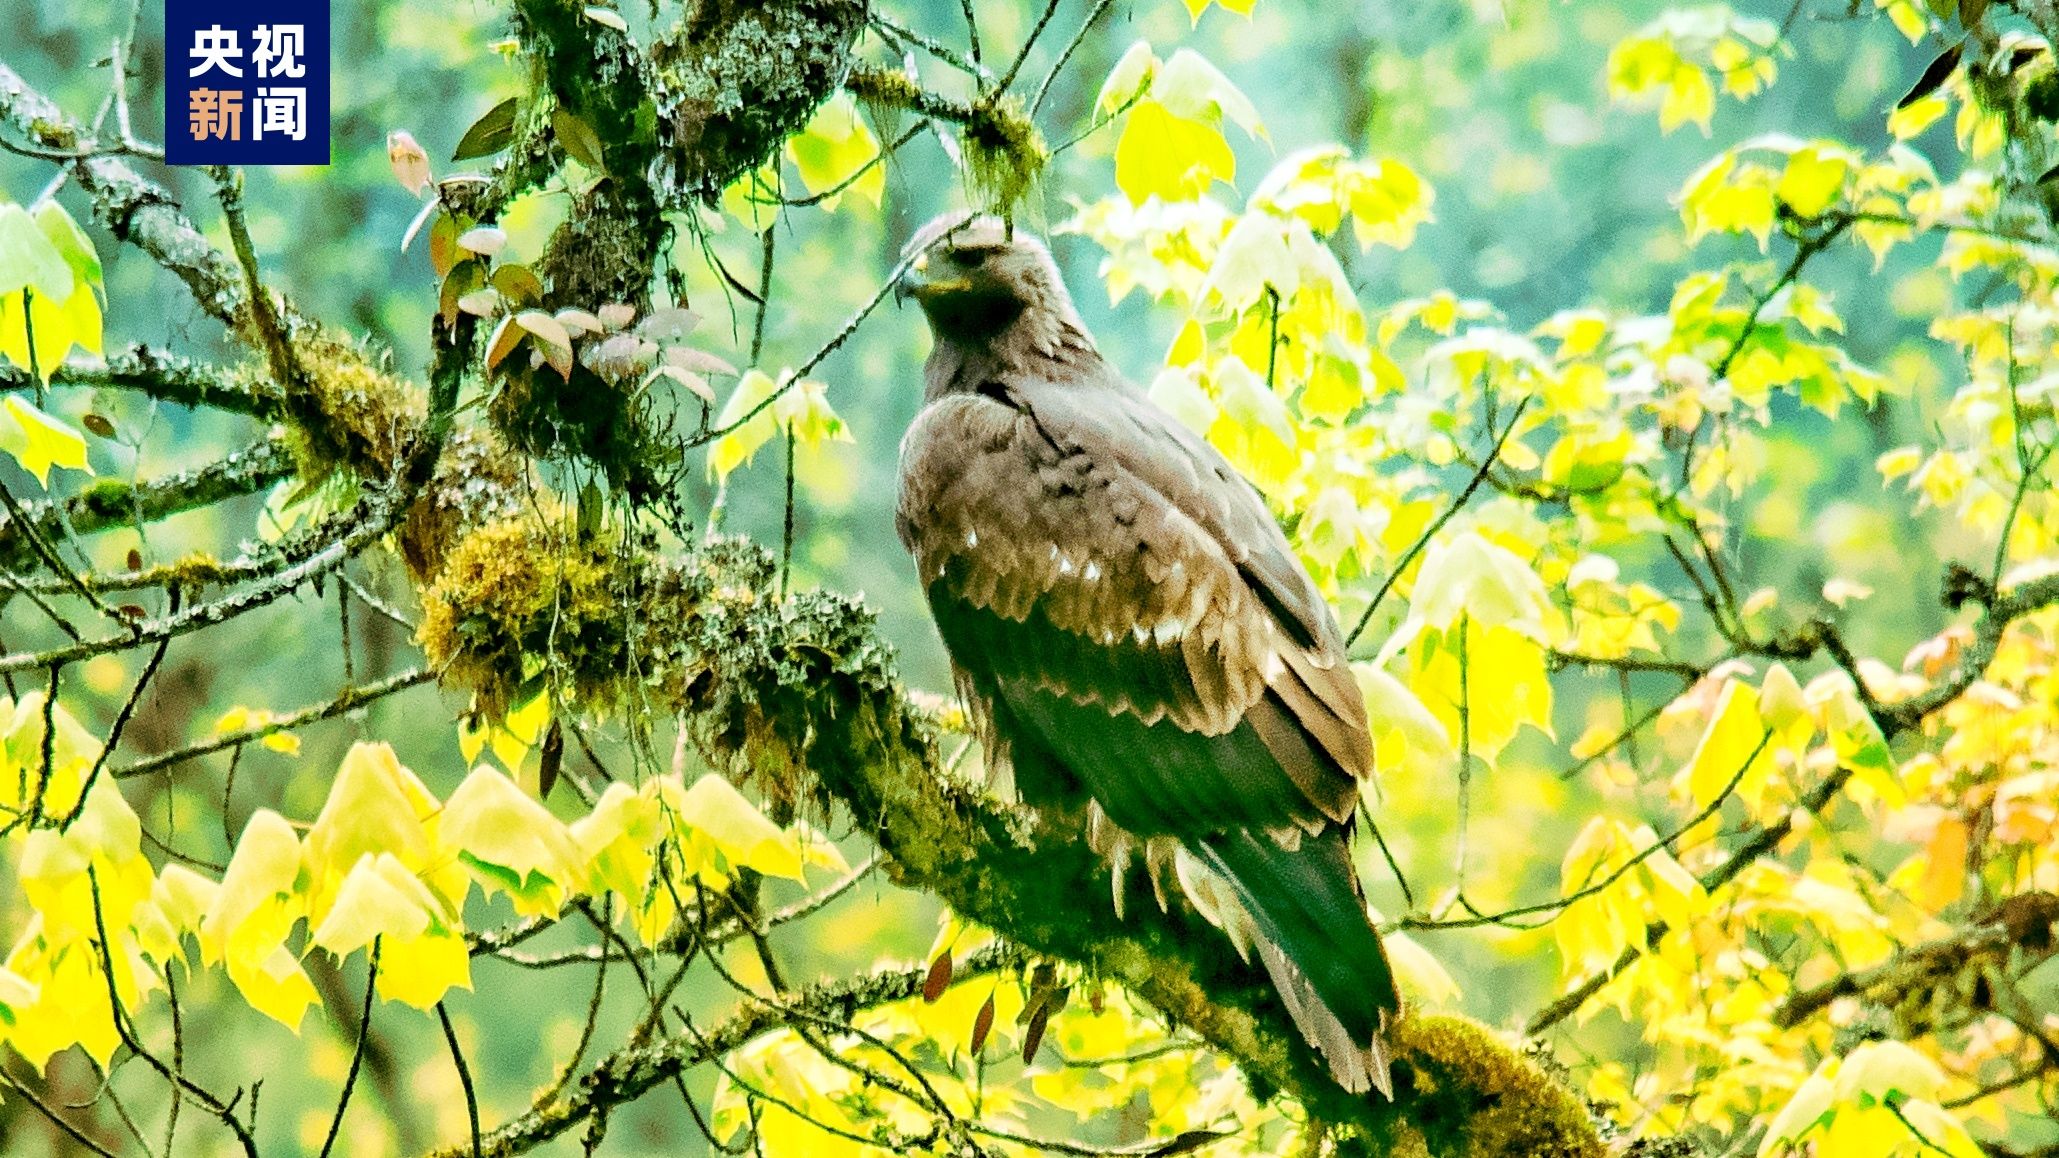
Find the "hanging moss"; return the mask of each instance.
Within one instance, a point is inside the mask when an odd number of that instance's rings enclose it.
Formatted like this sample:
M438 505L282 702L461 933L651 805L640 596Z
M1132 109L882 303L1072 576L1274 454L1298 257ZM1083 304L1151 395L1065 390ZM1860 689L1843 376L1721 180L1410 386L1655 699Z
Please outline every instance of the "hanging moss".
M1029 192L1051 157L1043 137L1012 96L974 108L963 132L967 180L974 197L982 209L1005 216Z

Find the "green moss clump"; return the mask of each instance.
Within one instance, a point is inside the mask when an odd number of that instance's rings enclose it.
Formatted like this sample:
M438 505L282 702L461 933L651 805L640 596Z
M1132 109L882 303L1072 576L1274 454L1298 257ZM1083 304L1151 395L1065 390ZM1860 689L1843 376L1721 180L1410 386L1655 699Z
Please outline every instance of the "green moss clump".
M1428 1152L1448 1158L1601 1158L1604 1148L1593 1121L1577 1096L1479 1023L1456 1015L1414 1015L1404 1017L1390 1032L1397 1092L1409 1091L1406 1121L1398 1127L1397 1144L1408 1134L1417 1134Z
M427 587L439 576L448 553L467 530L511 517L522 509L527 465L489 432L476 428L460 428L446 440L434 474L407 511L397 535L401 555L417 587Z
M867 7L861 0L702 0L678 32L652 45L651 58L656 67L652 91L659 122L672 145L655 180L674 203L696 199L712 202L731 181L771 157L788 135L804 127L815 108L842 84L851 64L851 46L865 22Z
M266 369L254 367L239 373L238 388L260 396L279 396L290 425L294 451L304 479L315 483L344 468L363 478L383 479L393 476L407 448L414 444L426 421L427 401L418 387L377 367L366 353L325 333L296 335L295 349L302 382L288 385L283 394Z
M616 600L617 570L611 543L574 544L564 533L534 518L507 518L468 533L450 550L436 581L423 596L424 610L417 637L429 662L444 671L444 678L474 691L481 712L494 718L538 688L551 669L597 694L620 666L624 640L614 625L623 612Z
M613 383L576 361L568 378L548 366L517 365L504 368L486 412L493 429L514 449L534 459L563 462L574 459L593 467L612 490L640 509L660 502L673 493L685 468L683 442L674 429L677 417L662 391L637 391L635 378Z

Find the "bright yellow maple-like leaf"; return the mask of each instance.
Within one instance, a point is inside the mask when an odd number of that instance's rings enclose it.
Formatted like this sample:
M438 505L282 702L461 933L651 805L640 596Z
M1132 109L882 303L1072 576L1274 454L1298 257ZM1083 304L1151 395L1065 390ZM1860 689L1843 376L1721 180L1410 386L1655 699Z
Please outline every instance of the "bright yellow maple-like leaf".
M1855 167L1855 158L1845 150L1818 143L1795 149L1789 156L1775 189L1776 196L1800 217L1813 218L1821 215L1839 200Z
M612 891L626 904L640 893L649 880L654 861L650 848L659 838L660 812L655 797L620 782L611 782L588 814L572 821L567 831L588 871L582 891Z
M26 370L32 364L45 382L76 346L96 355L103 352L103 322L100 304L94 292L82 285L62 300L31 291L25 315L20 292L0 297L0 356ZM34 337L33 352L28 341L31 329Z
M510 775L518 774L528 754L540 740L551 717L552 706L550 694L546 691L532 696L527 702L512 709L500 720L487 719L476 713L459 719L459 744L461 757L468 763L476 761L481 752L489 749Z
M275 812L260 808L247 823L198 932L205 963L221 962L249 1005L296 1031L308 1006L319 1002L313 986L284 942L293 925L307 913L306 897L300 893L303 852L300 840L287 820Z
M363 855L390 853L453 906L463 899L468 883L464 868L442 846L435 833L439 802L385 743L357 743L346 753L323 807L306 836L307 866L313 878L307 894L310 920L320 923L337 888Z
M311 934L311 943L341 958L368 945L376 938L390 937L397 942L415 938L429 929L434 898L414 875L389 854L365 854L344 877L324 918Z
M1429 777L1450 775L1455 766L1457 751L1445 727L1409 688L1381 667L1371 663L1353 664L1353 672L1365 698L1375 746L1375 766L1379 776L1365 787L1374 792L1378 781L1392 775L1396 784L1418 784L1434 782Z
M0 717L4 717L4 746L0 746L0 814L18 816L28 811L35 802L35 791L44 774L44 724L46 696L42 690L28 692L8 711L0 710ZM61 703L50 706L49 714L54 732L50 739L48 782L43 785L42 810L47 815L66 815L78 804L78 795L86 773L98 757L101 744Z
M1216 181L1233 182L1235 175L1235 159L1219 127L1173 114L1157 100L1145 99L1131 108L1115 151L1116 184L1133 203L1141 203L1155 196L1168 201L1181 201L1196 197Z
M1771 169L1755 162L1740 162L1735 150L1724 151L1689 178L1680 197L1680 212L1691 243L1713 232L1746 232L1754 235L1763 251L1773 227L1777 208L1776 181Z
M564 824L499 770L480 764L448 799L441 816L441 839L457 849L476 879L486 891L507 893L518 914L555 916L580 880L580 854Z
M779 381L755 367L743 373L716 421L716 426L729 431L716 440L708 456L708 469L711 476L719 481L748 461L777 432L777 423L771 411L771 401L791 372L783 371Z
M811 448L825 441L854 442L843 421L828 401L826 384L813 379L803 379L791 387L772 404L771 412L777 424L795 439L799 447Z
M771 822L722 776L708 772L682 793L666 801L695 860L688 868L716 887L725 887L736 868L747 867L764 875L794 880L804 879L804 862L790 835Z
M1218 416L1205 433L1209 441L1262 491L1275 491L1284 486L1300 463L1295 429L1285 402L1241 359L1231 356L1216 363L1211 376Z
M1739 680L1726 682L1710 720L1689 761L1675 775L1672 783L1676 796L1698 813L1714 804L1730 790L1751 804L1767 792L1767 781L1774 771L1769 730L1760 716L1758 691ZM1720 816L1713 814L1682 838L1694 844L1710 836L1720 825Z
M1536 640L1510 626L1485 627L1469 620L1440 632L1416 634L1407 650L1411 666L1407 685L1452 738L1467 742L1467 755L1491 762L1525 725L1550 736L1553 693L1548 675L1546 648Z
M1555 634L1560 616L1543 584L1529 564L1513 552L1470 530L1433 542L1426 552L1412 587L1409 622L1438 631L1455 626L1463 615L1481 629L1504 627L1541 644Z
M5 961L0 963L0 972L18 977L33 987L34 993L23 1005L13 1007L13 1023L0 1027L0 1038L39 1072L53 1054L76 1044L105 1069L121 1042L109 1006L109 994L98 951L75 939L53 944L41 934L40 923L33 919ZM28 996L17 989L16 997Z
M1934 92L1906 105L1897 106L1888 116L1887 125L1891 134L1899 141L1909 140L1919 135L1950 111L1949 99L1942 93Z
M1202 16L1212 5L1240 15L1249 16L1256 0L1181 0L1189 12L1192 23L1197 26Z
M390 854L367 854L347 873L328 911L311 935L312 943L341 957L370 945L378 938L381 958L375 987L383 999L398 1001L420 1009L430 1009L454 987L470 989L469 954L455 912L412 871Z
M45 413L21 396L9 394L0 405L0 448L9 454L42 485L47 487L49 470L54 466L90 472L84 438L71 426Z

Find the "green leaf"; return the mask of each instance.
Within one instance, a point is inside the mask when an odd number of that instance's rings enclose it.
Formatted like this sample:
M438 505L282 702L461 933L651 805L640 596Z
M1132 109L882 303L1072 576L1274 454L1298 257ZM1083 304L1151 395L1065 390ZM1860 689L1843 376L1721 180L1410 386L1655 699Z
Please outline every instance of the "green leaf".
M0 205L0 296L17 295L25 287L54 301L63 302L71 296L75 282L73 267L35 218L19 205Z
M468 128L453 153L452 160L459 161L491 155L505 149L514 141L517 111L519 107L517 98L511 97L494 106Z
M560 144L568 155L596 173L606 174L602 142L591 126L584 120L561 106L552 110L551 124Z
M62 206L53 199L40 204L35 213L36 223L47 239L68 264L77 284L99 288L103 286L102 265L91 240Z

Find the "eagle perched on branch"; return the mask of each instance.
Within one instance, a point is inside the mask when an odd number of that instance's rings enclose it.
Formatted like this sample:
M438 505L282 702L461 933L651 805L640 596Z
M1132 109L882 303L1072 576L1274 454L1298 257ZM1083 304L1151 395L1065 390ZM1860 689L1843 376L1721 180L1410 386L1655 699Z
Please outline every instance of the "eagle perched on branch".
M900 292L920 303L936 339L926 365L925 405L902 441L897 521L992 764L1011 771L1019 798L1036 807L1086 806L1089 841L1113 858L1118 909L1124 869L1140 845L1162 866L1169 855L1188 891L1240 949L1253 945L1295 1022L1345 1090L1392 1092L1383 1032L1401 1008L1392 972L1355 877L1348 846L1361 781L1373 771L1364 696L1350 671L1339 625L1255 490L1219 454L1101 359L1043 245L996 219L951 216L918 232Z

